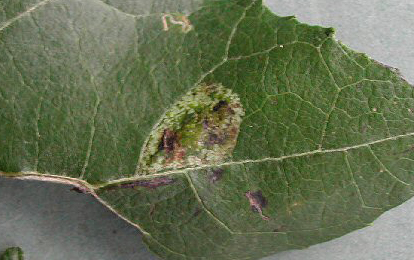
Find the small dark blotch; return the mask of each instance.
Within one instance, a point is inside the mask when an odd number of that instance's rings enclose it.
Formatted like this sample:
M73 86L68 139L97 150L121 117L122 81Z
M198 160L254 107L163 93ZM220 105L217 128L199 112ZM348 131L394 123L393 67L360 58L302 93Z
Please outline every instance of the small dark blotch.
M235 111L230 107L229 108L228 106L227 111L230 115L235 115Z
M162 139L159 143L158 147L158 151L160 151L164 150L164 142Z
M152 216L153 216L155 210L155 206L153 203L150 208L149 215Z
M209 128L209 121L206 119L205 118L202 122L203 129L205 129L205 130Z
M112 234L115 234L113 235L117 234L117 230L112 230Z
M216 112L221 108L228 105L227 101L222 100L220 101L213 107L213 111Z
M69 190L74 191L81 194L85 194L89 193L88 189L87 189L83 187L73 187Z
M261 190L253 192L251 191L247 191L245 194L245 195L248 199L252 210L255 212L259 213L263 220L264 220L268 221L270 218L264 215L263 216L262 208L266 207L267 203L267 202L263 195L262 194Z
M195 212L193 213L193 217L197 217L201 212L201 209L200 208L196 208Z
M73 187L69 190L74 191L78 193L83 193L81 189L78 187Z
M167 177L159 177L161 178L156 178L148 180L142 180L128 183L124 183L119 185L120 188L127 188L144 187L150 189L154 189L161 186L164 186L172 184L176 181L175 180Z
M175 145L177 141L177 133L169 129L165 129L163 135L162 140L163 144L162 145L163 149L165 149L166 153L172 153L170 152L174 151Z
M335 33L335 29L331 27L332 28L326 28L325 32L326 36L330 37L331 36Z
M261 191L259 190L260 191L252 192L250 193L252 197L256 200L260 207L263 208L267 206L267 201L265 197L263 196Z
M216 168L218 169L213 169L213 173L211 174L209 178L211 183L214 183L220 180L223 176L224 170L220 168Z
M224 143L225 139L224 137L219 135L215 133L209 133L209 135L207 145L222 144Z

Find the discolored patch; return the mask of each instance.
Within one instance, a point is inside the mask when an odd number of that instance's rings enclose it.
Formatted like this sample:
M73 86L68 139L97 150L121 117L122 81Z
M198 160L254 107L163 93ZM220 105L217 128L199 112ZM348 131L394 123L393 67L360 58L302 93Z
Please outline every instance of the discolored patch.
M262 209L267 206L267 201L264 196L263 196L261 191L251 192L253 191L249 191L245 193L245 195L248 199L251 207L254 212L258 212L264 221L265 220L269 220L270 218L266 216L263 215Z
M168 110L150 135L144 146L139 165L142 174L160 171L160 170L181 168L191 166L199 166L220 163L230 156L236 144L240 126L244 112L238 96L230 90L219 84L210 84L212 85L201 84L188 92L175 104Z
M223 176L224 170L220 168L216 168L218 169L213 169L211 175L209 177L210 182L213 183L214 183L220 180Z
M171 24L180 25L183 33L187 33L193 29L193 27L190 22L187 16L180 14L174 14L176 15L168 14L164 14L162 17L163 30L166 31L168 31L169 30L168 19Z
M161 186L164 186L172 184L175 182L175 179L170 178L166 177L161 177L159 178L155 178L147 180L141 180L128 183L118 184L120 185L114 186L110 186L106 189L111 190L117 188L125 188L144 187L150 189L154 189Z
M73 187L69 190L82 194L86 194L90 193L90 190L86 189L88 188L80 187Z

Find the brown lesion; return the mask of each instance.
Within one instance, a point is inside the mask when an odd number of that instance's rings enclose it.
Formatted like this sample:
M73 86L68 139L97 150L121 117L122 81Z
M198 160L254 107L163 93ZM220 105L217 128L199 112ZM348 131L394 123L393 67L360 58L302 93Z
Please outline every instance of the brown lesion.
M69 190L82 194L88 194L92 192L88 189L84 187L80 186L77 186L73 187Z
M224 100L220 100L213 108L214 113L215 112L218 112L221 108L226 107L228 106L228 102Z
M263 220L270 220L270 218L264 215L263 212L263 207L264 209L267 205L267 201L265 197L263 196L261 190L253 192L252 191L248 191L244 194L248 198L251 208L254 212L258 212L260 216L261 216Z
M168 164L172 162L182 161L185 155L185 150L182 145L180 141L181 137L177 132L170 129L165 129L159 144L159 151L164 151L165 153L166 160L166 164Z
M149 189L153 189L157 188L161 186L166 186L174 183L176 180L171 178L165 177L161 177L159 178L155 178L147 180L141 180L128 183L123 183L118 185L117 187L122 188L127 188L144 187ZM116 187L112 187L110 188L114 188Z
M217 164L222 162L230 155L236 144L237 138L239 131L240 125L244 111L237 95L224 87L220 84L214 84L210 85L202 84L188 92L185 96L167 111L164 117L150 136L148 143L145 144L146 148L144 154L140 160L140 165L145 171L152 172L170 168L179 168L191 166L199 166L209 164Z
M151 204L149 212L150 217L152 218L153 215L155 210L156 206L155 204Z
M223 176L224 170L220 168L216 168L218 169L214 169L213 168L212 173L209 177L210 182L214 184L216 182L220 180Z

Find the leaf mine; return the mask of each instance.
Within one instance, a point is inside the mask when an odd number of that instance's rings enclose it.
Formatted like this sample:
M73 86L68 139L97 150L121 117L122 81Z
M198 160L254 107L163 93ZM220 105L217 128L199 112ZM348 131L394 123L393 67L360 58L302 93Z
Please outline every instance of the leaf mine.
M170 14L164 14L162 17L163 30L166 31L170 30L169 29L168 20L169 20L171 24L181 25L182 27L182 31L183 33L187 33L193 29L193 27L190 22L186 15L176 15L176 17ZM177 17L177 21L176 19Z
M401 204L413 196L414 174L414 88L406 82L397 71L343 45L334 38L333 29L300 23L293 17L278 17L258 0L209 0L157 1L134 1L112 0L103 5L96 1L44 1L40 4L26 4L5 13L7 19L0 28L0 121L0 175L26 180L39 180L72 185L72 190L94 197L124 220L141 231L149 249L163 259L191 260L198 259L230 260L237 259L258 259L281 251L304 248L333 239L367 226L387 210Z
M139 165L142 172L149 173L155 172L169 168L176 169L191 166L200 166L220 163L229 157L235 146L241 123L244 110L238 96L229 89L219 84L212 84L210 85L202 84L192 89L167 111L159 123L150 135L144 147L141 159Z
M176 181L175 179L166 177L160 177L158 178L154 178L146 180L142 180L124 183L123 183L116 185L106 187L107 190L113 190L116 188L129 188L131 189L137 187L143 187L149 189L155 189L161 186L166 186L175 183Z
M264 196L263 196L261 191L257 191L253 192L251 191L247 191L245 194L245 195L249 201L251 207L254 212L258 212L260 216L261 216L263 220L269 220L270 218L264 215L263 214L262 209L267 206L267 201Z

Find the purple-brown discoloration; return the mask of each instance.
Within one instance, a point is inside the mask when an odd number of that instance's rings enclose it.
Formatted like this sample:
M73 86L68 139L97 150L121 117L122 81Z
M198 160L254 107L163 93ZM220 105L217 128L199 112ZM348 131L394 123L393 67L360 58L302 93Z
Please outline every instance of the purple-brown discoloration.
M172 152L175 150L176 146L177 138L177 134L173 131L169 129L165 129L163 134L162 141L162 149L165 149L165 151L167 154Z
M245 195L248 199L251 206L252 210L259 213L263 220L269 220L270 218L266 216L263 215L262 209L267 206L267 202L261 191L251 192L253 191L249 191L245 193Z
M225 141L225 139L223 135L215 134L217 133L211 132L213 133L209 133L208 141L207 144L210 145L219 144L223 144Z
M90 192L87 188L78 186L74 187L73 187L69 190L74 191L78 193L85 194L91 193Z
M175 180L167 177L163 177L159 178L156 178L148 180L142 180L129 183L121 184L118 186L121 188L126 188L143 187L151 189L154 189L161 186L165 186L171 184L175 182Z
M213 169L212 173L209 178L209 179L211 183L216 183L214 182L218 181L222 178L224 171L223 169L219 168L217 169Z
M192 217L196 217L203 211L199 208L196 208L195 212L194 212Z
M216 112L221 108L227 106L228 104L228 102L223 100L219 101L213 108L213 111Z
M155 210L155 204L152 204L150 208L149 214L152 218L152 216Z

